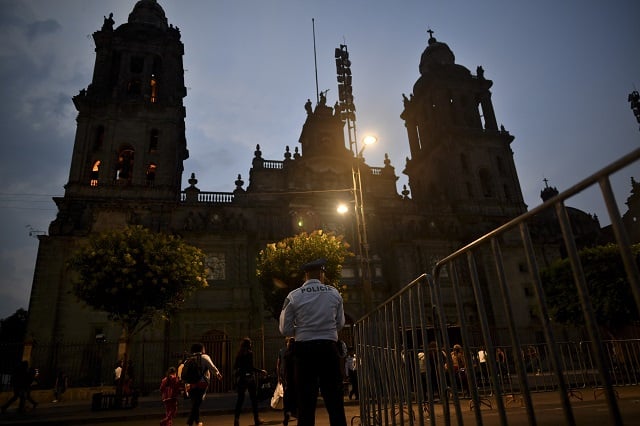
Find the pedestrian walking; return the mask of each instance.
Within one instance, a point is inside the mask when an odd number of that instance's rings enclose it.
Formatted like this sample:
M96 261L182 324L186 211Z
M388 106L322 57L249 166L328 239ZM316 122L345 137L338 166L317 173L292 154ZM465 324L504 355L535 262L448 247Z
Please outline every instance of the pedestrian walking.
M284 302L279 321L279 331L285 336L295 336L294 365L294 373L298 399L298 426L314 426L317 400L319 388L323 398L331 426L346 426L346 418L344 410L342 365L338 347L338 331L344 327L345 321L342 297L335 287L324 284L326 259L318 259L302 266L306 279L302 286L290 292Z
M349 393L349 397L350 401L354 396L356 401L359 399L359 393L357 371L357 365L358 361L354 350L352 348L346 358L345 365L345 372L351 385L351 389Z
M253 360L252 342L250 338L245 337L242 341L238 352L235 359L234 369L236 381L237 395L236 403L234 413L234 426L239 426L239 419L244 401L245 393L248 391L251 403L254 420L254 425L260 425L265 422L259 418L258 411L257 386L257 381L256 374L267 376L267 371L254 367Z
M451 357L453 365L453 369L455 378L456 378L459 389L462 393L463 397L466 397L469 393L468 380L466 368L466 359L463 350L462 346L459 344L455 344L451 353Z
M56 380L54 386L54 400L51 402L55 403L59 402L62 398L62 396L66 390L68 386L68 377L63 370L59 370L56 376Z
M477 354L479 366L479 374L480 376L478 382L484 385L489 383L489 378L488 357L487 353L482 345L479 349Z
M280 350L277 362L276 369L278 380L281 384L283 388L283 410L284 416L282 425L287 426L292 416L297 418L297 399L295 385L294 374L293 357L295 345L295 338L291 337L286 337L285 342L285 347Z
M177 376L176 367L169 367L165 376L161 381L160 390L162 401L165 408L165 417L160 422L160 426L172 426L173 418L176 416L178 407L178 398L180 395L182 386Z
M212 376L215 376L218 380L222 380L222 375L209 356L205 353L205 349L203 343L194 343L191 347L191 356L186 360L182 371L181 378L184 382L189 384L189 398L191 402L191 408L187 423L190 426L201 424L200 417L200 408L210 382ZM195 376L192 375L192 371L196 372Z
M18 412L23 413L25 410L25 401L29 400L35 410L37 403L30 396L30 391L31 385L34 379L32 371L35 371L29 368L28 361L22 360L15 368L11 376L10 381L13 392L13 396L1 407L1 412L5 413L8 408L17 400L19 400Z

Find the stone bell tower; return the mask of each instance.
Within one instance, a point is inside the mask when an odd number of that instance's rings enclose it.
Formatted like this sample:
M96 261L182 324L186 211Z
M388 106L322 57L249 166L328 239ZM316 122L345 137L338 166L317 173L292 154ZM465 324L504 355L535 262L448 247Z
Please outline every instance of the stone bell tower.
M408 175L412 197L423 212L457 218L460 239L468 239L472 234L479 235L526 211L510 145L514 138L502 126L498 127L490 93L493 82L485 78L483 69L479 65L474 76L466 67L455 63L455 57L448 45L435 39L430 31L428 45L421 57L419 67L420 75L413 88L413 93L408 97L404 96L404 110L401 115L407 129L411 156L407 161L404 173Z
M68 259L86 240L91 234L132 224L141 225L155 231L169 231L180 200L183 162L188 156L185 137L185 109L182 101L185 96L183 61L184 48L178 28L168 24L164 11L155 0L138 0L125 23L116 27L112 14L105 18L102 27L93 34L95 45L95 62L92 80L86 89L82 89L72 100L77 110L77 125L68 180L63 197L54 197L59 212L49 227L49 235L41 236L30 301L29 335L40 341L54 341L64 334L67 338L80 338L87 335L86 327L93 329L96 335L102 334L111 326L104 313L97 313L80 306L71 291L72 271L65 266Z
M114 29L112 14L105 18L102 28L93 34L96 56L92 83L72 99L78 112L77 127L69 178L64 198L102 199L109 198L145 200L179 200L183 162L189 156L186 148L183 98L186 94L182 56L184 51L178 28L168 24L162 7L154 0L140 0L135 5L126 22Z

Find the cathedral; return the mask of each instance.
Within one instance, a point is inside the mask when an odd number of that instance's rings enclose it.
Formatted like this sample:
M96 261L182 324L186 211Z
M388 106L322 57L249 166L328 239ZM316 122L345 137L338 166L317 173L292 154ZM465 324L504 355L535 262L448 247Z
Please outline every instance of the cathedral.
M348 118L338 106L330 107L323 95L315 105L306 104L307 118L301 125L299 145L286 146L280 159L263 159L260 145L256 146L247 182L239 175L230 192L208 192L198 186L197 174L190 174L183 183L183 162L189 157L185 135L185 87L183 61L184 48L179 29L170 24L157 0L138 0L126 21L117 26L110 15L93 35L96 55L92 81L72 98L78 114L68 181L62 197L54 198L58 211L46 235L41 235L29 309L28 338L35 346L58 342L118 341L119 331L103 312L96 312L81 304L70 292L74 276L65 262L94 233L136 224L158 232L177 234L207 253L210 287L198 291L169 322L158 322L144 331L144 339L180 342L164 353L167 359L196 341L222 340L261 334L267 352L275 354L282 343L275 321L266 310L255 272L258 252L268 244L304 232L319 230L343 235L352 247L357 247L358 229L353 217L336 215L338 201L353 202L354 168L360 173L363 217L367 225L369 281L365 290L358 255L348 259L343 267L342 280L347 322L352 323L366 313L365 297L378 304L433 267L439 259L526 211L511 147L514 136L497 123L491 100L492 82L478 66L474 72L456 62L453 50L430 32L426 47L419 59L419 76L405 102L400 118L405 123L410 154L402 172L408 176L408 187L397 193L397 172L387 157L383 165L371 166L352 150L344 135ZM525 328L530 321L530 298L524 276L522 286L513 290L519 324ZM597 219L588 216L584 226L599 229ZM512 255L513 269L524 262ZM50 363L43 354L39 364ZM499 326L499 316L489 316Z

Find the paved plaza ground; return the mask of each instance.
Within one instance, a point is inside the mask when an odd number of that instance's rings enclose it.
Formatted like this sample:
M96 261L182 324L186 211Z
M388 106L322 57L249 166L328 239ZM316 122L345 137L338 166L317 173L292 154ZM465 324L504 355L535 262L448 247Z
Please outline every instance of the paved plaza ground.
M28 409L26 413L17 413L15 404L4 414L0 415L0 425L127 425L132 426L157 425L163 416L164 411L158 395L153 394L140 399L138 407L130 409L91 411L91 401L70 401L57 403L41 402L36 409ZM604 426L612 424L609 418L606 402L603 397L592 389L584 389L575 394L580 398L571 398L574 415L578 425L592 426ZM235 394L208 394L202 406L204 426L232 425ZM563 412L559 407L557 394L553 392L533 394L537 425L562 425L566 423ZM640 386L635 386L616 388L619 394L619 406L622 413L625 425L636 425L640 416ZM526 410L519 403L517 399L506 398L506 412L508 424L519 425L528 423ZM493 398L481 406L483 425L500 425L500 417ZM267 406L266 401L262 404L261 415L267 426L282 424L282 411L274 410ZM345 399L345 410L349 426L360 425L360 409L357 402ZM461 400L461 413L465 424L476 424L475 412L470 408L470 400ZM186 400L181 402L178 416L173 424L180 425L185 424L190 401ZM320 400L317 412L316 426L329 426L328 418ZM241 426L253 425L253 420L247 402L241 420ZM406 408L403 413L403 419L396 417L395 424L411 424ZM442 404L436 404L437 424L445 424L442 415ZM425 411L422 412L422 421L426 426L431 423ZM420 416L414 408L414 424L421 424ZM293 420L289 425L296 426L297 422ZM458 424L454 419L451 424Z

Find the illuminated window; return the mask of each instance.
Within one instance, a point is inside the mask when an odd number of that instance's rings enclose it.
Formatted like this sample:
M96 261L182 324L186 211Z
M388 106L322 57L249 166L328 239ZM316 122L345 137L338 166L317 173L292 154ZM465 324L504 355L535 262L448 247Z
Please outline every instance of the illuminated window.
M151 94L150 99L151 103L153 103L157 102L157 92L158 88L157 81L154 75L152 75L150 82L150 90Z
M146 178L147 184L148 186L152 186L154 182L156 174L157 169L157 165L153 163L152 163L147 167L146 174Z
M90 186L95 187L99 186L98 185L99 172L100 160L98 160L94 162L91 173Z
M158 101L158 97L159 79L162 75L162 61L161 57L156 55L153 60L150 83L150 99L151 103L155 103Z
M134 157L134 150L130 148L125 148L120 151L118 155L117 161L116 180L130 183L132 178L133 173Z

